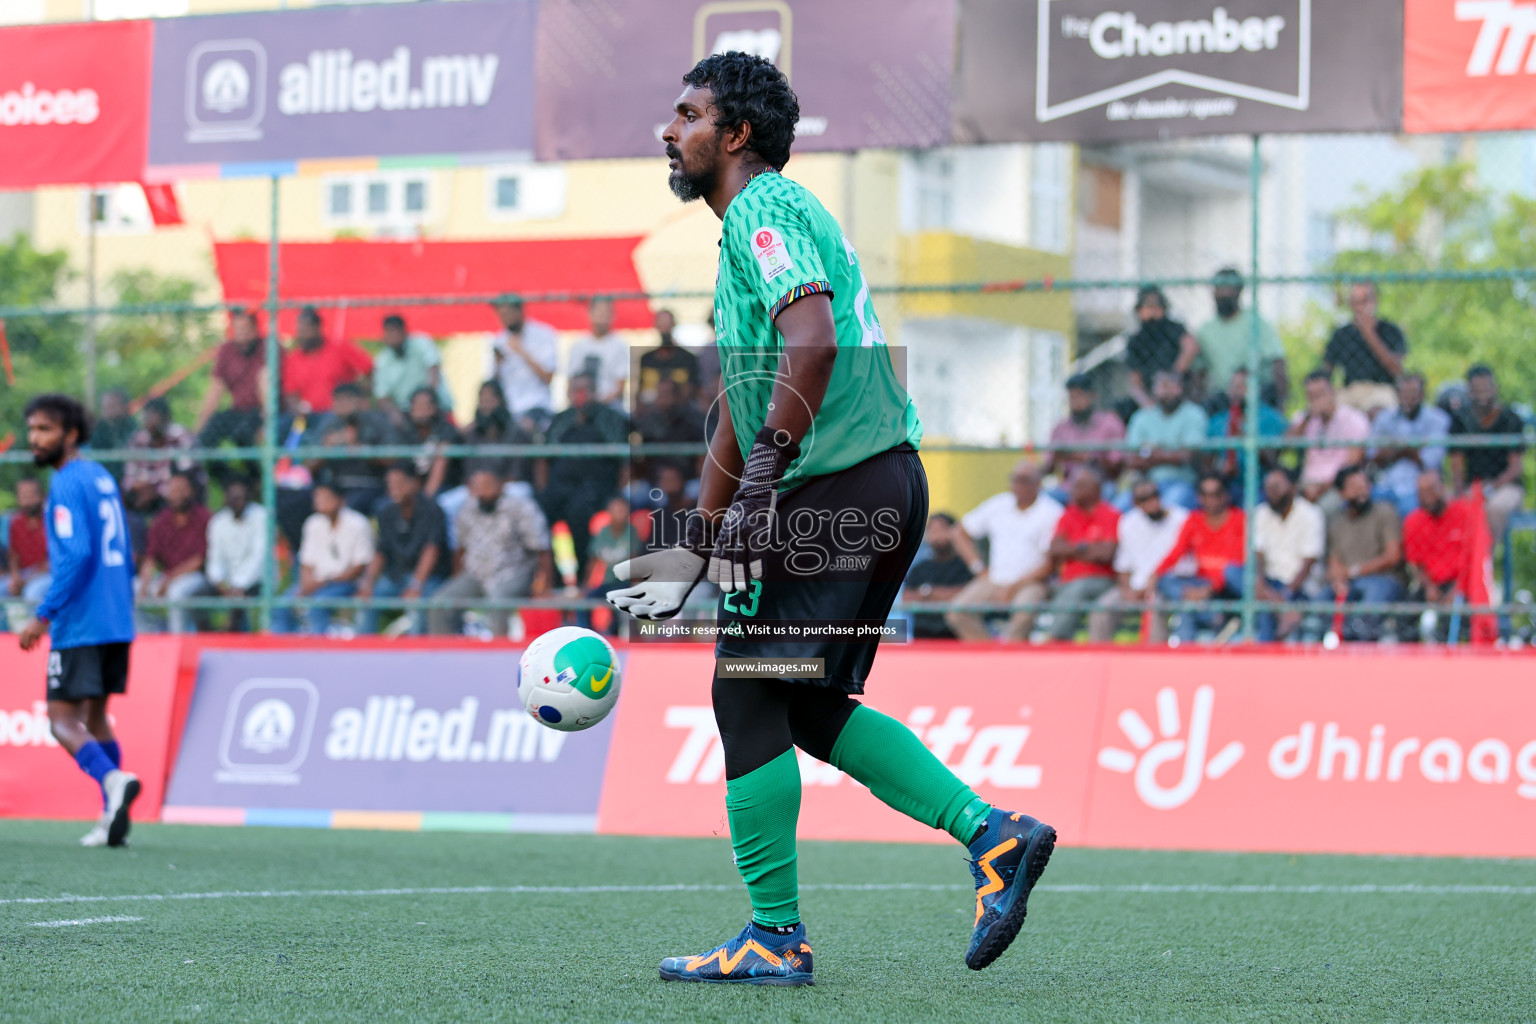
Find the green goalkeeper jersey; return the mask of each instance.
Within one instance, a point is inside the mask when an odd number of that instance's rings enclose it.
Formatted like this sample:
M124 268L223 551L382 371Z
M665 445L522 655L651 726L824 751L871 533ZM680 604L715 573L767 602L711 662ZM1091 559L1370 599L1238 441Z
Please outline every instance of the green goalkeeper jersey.
M820 292L830 294L839 351L825 397L801 446L802 454L787 471L782 487L794 486L807 478L840 471L904 442L919 447L922 425L888 349L858 257L836 221L807 189L775 172L758 173L730 203L724 218L715 296L715 323L723 380L735 433L745 458L766 417L777 371L794 387L793 351L786 354L784 339L774 325L775 317L794 300Z

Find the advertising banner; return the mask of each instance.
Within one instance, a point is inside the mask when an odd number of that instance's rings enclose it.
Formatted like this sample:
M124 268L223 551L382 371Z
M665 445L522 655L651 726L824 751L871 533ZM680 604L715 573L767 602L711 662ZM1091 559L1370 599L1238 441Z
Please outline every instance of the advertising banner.
M1037 141L1115 141L1201 134L1336 131L1395 131L1401 119L1402 11L1400 0L1354 0L1350 3L1316 3L1312 0L1214 0L1204 5L1182 0L1136 0L1112 5L1100 0L966 0L961 21L955 92L956 142Z
M369 156L525 152L532 150L534 4L527 0L441 4L376 5L163 20L157 23L149 154L153 165L199 165Z
M770 58L786 73L799 99L801 112L795 143L796 152L933 146L949 141L955 0L890 0L875 7L858 0L633 0L619 5L590 0L543 0L540 13L538 56L538 157L549 160L662 155L660 134L683 87L681 77L707 54L737 49Z
M20 189L52 184L100 184L140 181L144 173L150 98L150 66L153 32L150 21L121 22L0 28L0 161L0 189Z
M1025 652L920 646L882 651L865 702L907 723L946 764L991 802L1050 820L1068 844L1108 847L1479 856L1536 856L1536 706L1529 698L1529 658L1413 653L1353 656L1240 653ZM632 657L597 824L601 832L726 836L723 758L710 707L710 651L677 647L646 650ZM887 808L840 772L801 754L803 838L950 841Z
M45 671L49 652L42 647L22 653L11 637L0 641L0 817L94 820L102 811L100 788L85 775L51 735L45 700ZM109 700L109 718L123 750L124 767L138 775L144 788L133 809L136 820L154 820L159 813L174 735L173 723L181 640L168 637L142 637L132 645L127 693Z
M579 734L543 728L520 707L516 689L520 650L408 650L205 651L167 800L166 821L249 821L337 823L334 815L380 813L500 815L503 827L579 831L592 829L612 726L606 722Z
M1405 0L1404 102L1403 121L1407 132L1457 132L1536 128L1536 9L1536 2L1517 3L1513 0Z

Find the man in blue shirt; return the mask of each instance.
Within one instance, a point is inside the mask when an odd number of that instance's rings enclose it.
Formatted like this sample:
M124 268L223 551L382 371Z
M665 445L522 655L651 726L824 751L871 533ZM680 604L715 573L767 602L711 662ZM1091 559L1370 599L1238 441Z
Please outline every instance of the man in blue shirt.
M100 464L79 458L79 448L90 440L90 422L81 403L65 395L47 394L34 397L25 407L28 441L36 465L54 469L46 511L47 536L52 582L33 619L18 636L22 651L32 650L48 632L52 635L47 671L47 704L52 734L102 789L105 810L100 822L80 842L87 846L124 846L129 826L129 810L141 790L138 777L121 769L122 754L106 714L110 695L125 693L131 642L134 638L132 591L134 570L121 497L115 479Z

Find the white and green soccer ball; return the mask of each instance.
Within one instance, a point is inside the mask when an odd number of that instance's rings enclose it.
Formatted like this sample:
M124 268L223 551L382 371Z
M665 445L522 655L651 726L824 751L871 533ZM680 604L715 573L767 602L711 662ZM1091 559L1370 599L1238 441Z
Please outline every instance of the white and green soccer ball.
M548 727L562 731L580 731L596 725L610 713L617 699L620 687L620 667L615 651L606 639L592 630L571 626L562 626L542 634L531 642L521 657L518 690L522 705L531 716Z

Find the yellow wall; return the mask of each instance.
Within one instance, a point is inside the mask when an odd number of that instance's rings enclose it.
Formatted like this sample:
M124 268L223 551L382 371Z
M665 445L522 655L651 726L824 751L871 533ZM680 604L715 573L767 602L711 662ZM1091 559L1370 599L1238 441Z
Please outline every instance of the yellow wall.
M923 232L899 238L900 278L906 284L930 284L1025 280L1037 281L1048 276L1063 280L1070 275L1070 257L982 240L949 232ZM1076 326L1069 293L956 293L902 296L909 317L977 317L1057 331L1071 338Z

